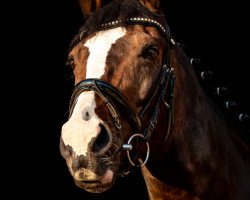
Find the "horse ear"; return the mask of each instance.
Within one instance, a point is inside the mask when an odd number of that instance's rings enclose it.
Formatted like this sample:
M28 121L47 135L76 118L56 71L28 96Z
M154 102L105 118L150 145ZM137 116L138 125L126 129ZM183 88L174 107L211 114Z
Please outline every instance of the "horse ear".
M78 0L79 4L84 15L85 16L89 16L93 11L97 10L102 6L112 1L113 0ZM139 0L141 3L151 11L154 12L159 12L160 8L160 0Z
M84 15L85 16L89 16L91 13L92 12L100 8L102 4L102 0L78 0L79 4Z
M160 0L139 0L141 3L151 11L154 12L158 12L160 8Z

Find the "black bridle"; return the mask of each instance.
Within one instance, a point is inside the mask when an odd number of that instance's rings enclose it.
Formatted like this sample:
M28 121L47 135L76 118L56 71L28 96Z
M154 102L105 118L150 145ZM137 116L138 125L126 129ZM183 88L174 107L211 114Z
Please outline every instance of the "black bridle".
M164 103L168 109L168 128L166 136L164 141L166 141L168 137L170 130L171 123L173 122L173 115L172 106L174 91L174 82L175 78L173 72L173 70L170 66L170 48L175 45L175 41L171 38L170 34L169 27L164 27L159 23L157 21L146 18L136 18L131 18L125 20L127 24L140 24L148 26L153 26L159 30L164 36L168 40L167 48L165 53L163 65L161 68L157 81L156 85L153 89L154 92L143 109L139 115L136 111L134 107L130 104L124 95L116 88L112 85L100 79L86 79L81 81L75 85L71 98L70 102L70 106L69 119L71 115L77 99L79 95L83 92L88 91L92 91L100 97L104 101L110 112L112 116L115 125L120 134L122 140L121 128L122 128L120 120L119 111L117 107L119 105L128 115L132 122L132 127L134 132L127 143L123 144L123 149L127 150L128 158L132 166L139 166L143 165L147 162L149 153L149 147L148 142L151 136L151 134L155 128L160 110L160 106ZM132 148L130 143L133 138L138 136L143 138L143 139L147 144L147 156L144 162L139 165L135 165L130 158L129 152ZM151 116L147 126L143 131L141 122L143 119L147 110L148 110L151 105L151 102L157 97L157 101L151 114ZM121 22L120 20L101 25L105 29L119 26ZM80 41L84 32L79 34ZM165 94L168 89L168 96Z

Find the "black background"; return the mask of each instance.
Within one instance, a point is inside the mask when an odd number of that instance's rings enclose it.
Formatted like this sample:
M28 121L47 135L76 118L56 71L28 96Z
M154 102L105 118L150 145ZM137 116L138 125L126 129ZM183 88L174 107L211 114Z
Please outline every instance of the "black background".
M66 71L65 63L69 43L83 21L81 12L76 0L56 0L58 1L26 2L13 3L8 10L12 18L6 17L6 28L8 37L6 47L7 56L3 59L8 63L4 65L7 70L5 74L10 80L3 85L8 98L3 98L12 105L6 115L8 120L8 136L5 144L11 144L11 153L5 149L8 161L6 172L9 186L13 189L13 194L17 193L33 197L49 197L54 196L64 199L79 197L84 199L110 199L129 198L133 199L137 195L141 196L140 200L146 197L146 192L139 172L135 172L136 178L131 181L133 177L119 179L113 189L101 195L92 195L85 192L76 187L59 152L59 140L61 127L67 117L67 109L71 82L65 77ZM185 44L189 56L202 59L205 68L213 70L218 84L229 87L230 97L238 103L241 111L249 113L250 109L249 85L250 79L248 71L249 65L249 33L248 29L249 23L249 14L245 1L229 2L219 2L215 0L205 1L192 0L188 1L173 0L165 2L165 11L172 35L179 43ZM7 174L12 174L11 179Z

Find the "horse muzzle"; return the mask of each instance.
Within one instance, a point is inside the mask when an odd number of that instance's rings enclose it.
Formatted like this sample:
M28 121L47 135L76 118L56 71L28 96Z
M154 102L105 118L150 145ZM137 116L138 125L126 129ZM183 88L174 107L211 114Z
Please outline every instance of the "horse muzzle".
M88 169L83 169L76 173L75 172L74 178L75 184L80 188L92 193L99 193L103 192L107 190L114 184L115 180L114 172L109 169L106 170L103 175L98 175L90 170Z

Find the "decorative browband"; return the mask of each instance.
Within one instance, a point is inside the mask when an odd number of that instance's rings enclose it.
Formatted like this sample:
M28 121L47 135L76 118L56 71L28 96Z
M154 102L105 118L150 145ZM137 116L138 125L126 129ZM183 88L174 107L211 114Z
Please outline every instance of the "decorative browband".
M101 26L111 26L119 24L123 22L136 22L134 23L138 22L142 22L151 23L157 25L164 33L169 35L170 37L170 33L169 29L167 30L158 22L154 20L147 18L143 18L135 17L137 18L133 18L125 19L124 21L120 20L115 21L104 24Z
M159 29L167 38L172 45L175 45L175 41L174 40L171 36L170 34L170 30L168 26L165 28L158 22L156 20L148 19L150 18L133 17L135 18L131 18L123 20L118 20L106 23L101 25L103 27L116 27L125 22L125 23L129 23L136 24L134 23L150 24ZM80 39L82 39L82 37L85 31L83 31L80 35Z

